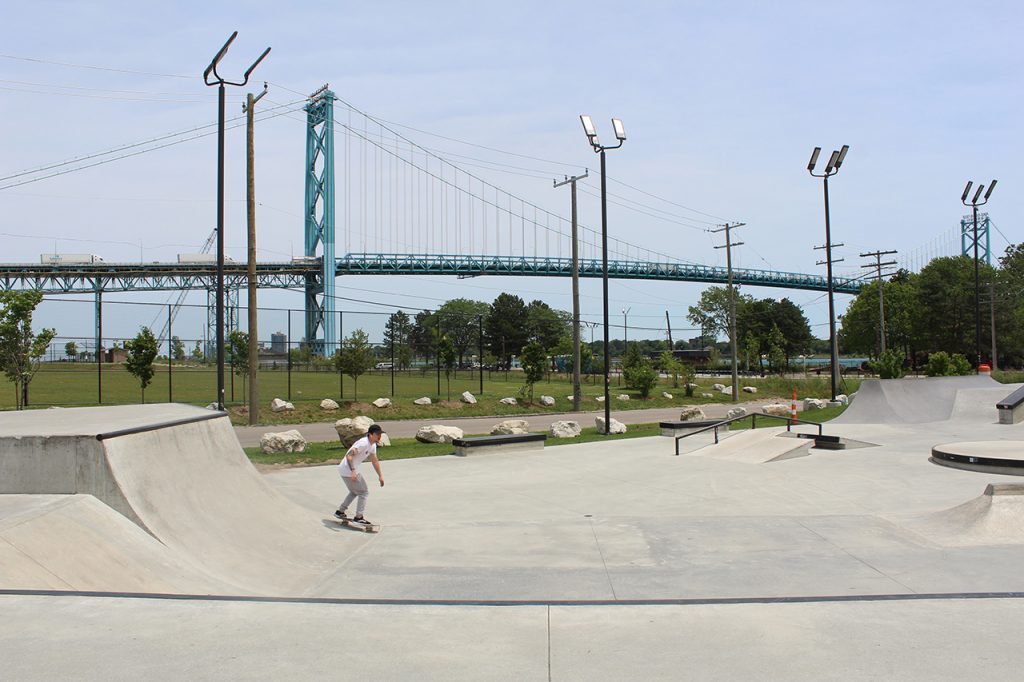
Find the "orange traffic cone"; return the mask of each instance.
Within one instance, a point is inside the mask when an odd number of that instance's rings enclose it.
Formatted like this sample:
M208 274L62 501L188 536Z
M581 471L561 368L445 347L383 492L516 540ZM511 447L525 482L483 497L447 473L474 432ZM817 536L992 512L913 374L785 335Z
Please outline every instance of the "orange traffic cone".
M797 394L794 388L792 392L791 413L791 423L795 424L797 421Z

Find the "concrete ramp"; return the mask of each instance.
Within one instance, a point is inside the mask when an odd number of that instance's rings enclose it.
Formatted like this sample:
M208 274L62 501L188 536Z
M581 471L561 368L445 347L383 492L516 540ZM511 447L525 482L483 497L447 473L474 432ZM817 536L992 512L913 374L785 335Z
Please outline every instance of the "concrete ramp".
M942 544L959 546L1024 544L1024 485L1014 484L989 484L982 495L955 507L904 523L906 527Z
M958 414L967 419L985 419L984 405L966 402L1003 394L1010 388L986 376L972 376L889 379L884 380L872 379L863 381L852 404L832 422L840 424L906 424L945 421L953 417L955 407ZM995 406L996 398L991 401L992 422L996 419ZM957 398L960 391L973 391L958 402ZM976 389L994 389L991 394Z
M336 566L336 535L325 526L325 516L294 505L264 481L243 453L226 415L181 404L71 409L0 415L0 492L26 494L93 495L155 538L177 558L212 580L238 586L236 591L295 596Z
M723 460L761 464L805 455L814 441L803 439L787 437L785 429L776 427L733 432L732 436L716 444L712 443L700 449L686 454L703 456Z
M4 589L24 589L208 594L237 592L237 588L211 578L177 557L175 553L120 514L90 495L2 495L0 499L0 586Z

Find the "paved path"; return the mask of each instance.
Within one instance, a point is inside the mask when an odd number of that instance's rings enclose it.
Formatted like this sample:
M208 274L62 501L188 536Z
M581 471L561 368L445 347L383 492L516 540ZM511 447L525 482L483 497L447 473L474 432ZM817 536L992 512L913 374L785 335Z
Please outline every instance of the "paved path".
M405 420L383 420L379 422L391 438L413 438L421 425L441 423L459 427L467 434L486 434L498 422L508 419L522 418L528 421L532 431L547 431L553 421L572 420L580 422L584 427L593 426L595 417L604 415L603 411L546 413L530 415L515 415ZM259 445L263 433L297 429L308 442L321 442L338 440L333 421L328 422L288 425L250 426L236 426L235 430L242 447L251 447ZM612 418L628 425L679 419L680 407L627 410L612 409ZM734 406L730 403L714 403L701 406L708 418L724 418L727 411ZM774 397L739 403L750 411L751 407L780 401Z

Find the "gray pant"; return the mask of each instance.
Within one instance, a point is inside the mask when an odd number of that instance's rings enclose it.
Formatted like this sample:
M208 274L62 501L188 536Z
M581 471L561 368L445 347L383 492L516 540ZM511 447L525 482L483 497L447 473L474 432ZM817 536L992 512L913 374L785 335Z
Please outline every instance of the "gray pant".
M350 474L346 475L339 470L341 477L349 491L348 495L340 505L338 509L344 512L354 500L358 499L356 510L356 515L361 516L364 512L368 496L368 486L362 474L357 474L357 480L353 481Z

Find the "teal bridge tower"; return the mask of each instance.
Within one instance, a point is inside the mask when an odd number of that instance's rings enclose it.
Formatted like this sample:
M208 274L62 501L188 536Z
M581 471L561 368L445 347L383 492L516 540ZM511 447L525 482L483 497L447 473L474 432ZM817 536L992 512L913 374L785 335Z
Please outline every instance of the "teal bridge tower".
M977 234L978 244L978 256L979 262L984 262L991 265L990 239L990 221L988 212L979 212L978 217L978 230ZM961 218L961 254L974 259L974 226L973 215L968 214Z
M315 259L319 266L317 275L307 274L305 284L305 338L314 353L329 357L337 350L335 230L334 121L333 109L335 94L325 85L311 95L305 107L307 114L306 140L304 225L305 259L311 262Z

